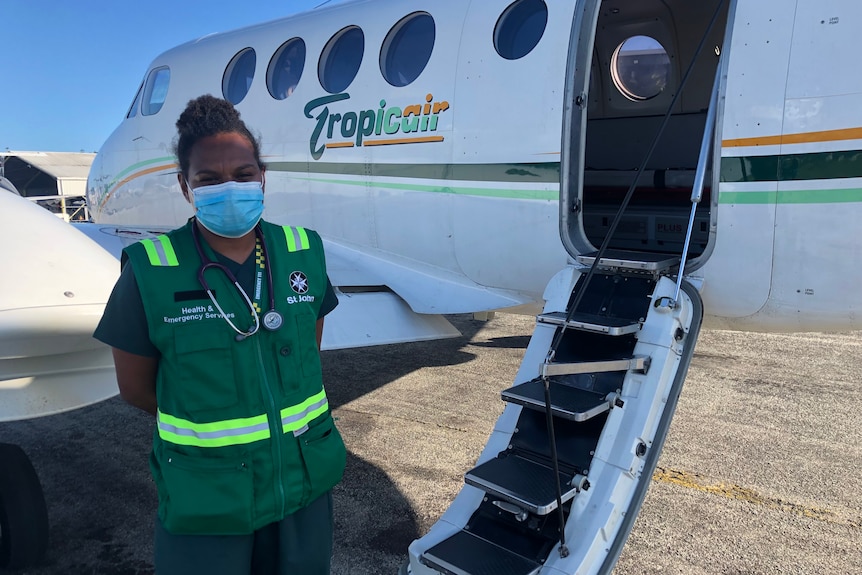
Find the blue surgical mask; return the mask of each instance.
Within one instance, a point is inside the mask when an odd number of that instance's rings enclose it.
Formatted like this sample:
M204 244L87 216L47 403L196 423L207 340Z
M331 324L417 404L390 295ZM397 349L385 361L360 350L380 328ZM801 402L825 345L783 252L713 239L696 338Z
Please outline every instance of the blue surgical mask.
M192 189L193 203L196 218L206 229L219 236L230 238L241 237L253 230L261 218L263 211L263 191L261 181L243 182L228 181L220 184L203 186Z

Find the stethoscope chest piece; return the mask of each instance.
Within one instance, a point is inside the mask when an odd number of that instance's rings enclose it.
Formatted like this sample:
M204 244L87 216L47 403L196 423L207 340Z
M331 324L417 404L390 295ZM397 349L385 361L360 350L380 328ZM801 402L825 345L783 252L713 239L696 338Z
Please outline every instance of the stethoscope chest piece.
M274 309L271 309L265 313L263 317L263 325L267 330L272 331L278 330L283 324L283 317L280 312Z

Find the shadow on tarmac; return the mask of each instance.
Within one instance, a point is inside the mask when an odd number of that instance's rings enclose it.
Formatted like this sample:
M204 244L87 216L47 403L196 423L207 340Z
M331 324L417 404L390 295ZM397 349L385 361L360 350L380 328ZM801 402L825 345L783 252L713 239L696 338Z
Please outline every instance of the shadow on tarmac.
M0 441L17 444L26 451L39 475L48 507L50 526L50 549L40 565L22 571L3 571L4 575L84 574L89 575L152 575L152 536L157 500L147 461L151 446L154 419L116 398L64 414L0 425ZM350 452L344 480L334 490L336 510L336 546L332 572L369 573L367 565L375 565L373 572L395 572L404 559L408 544L421 535L415 510L384 471ZM323 352L324 381L333 410L422 367L456 365L472 360L475 355L461 351L483 325L465 315L454 322L464 335L448 340Z
M460 337L430 342L414 342L390 345L326 351L322 355L323 376L331 408L336 409L364 395L382 387L421 368L459 365L470 361L475 358L474 354L462 351L481 328L482 322L469 319L469 315L448 317L461 333Z

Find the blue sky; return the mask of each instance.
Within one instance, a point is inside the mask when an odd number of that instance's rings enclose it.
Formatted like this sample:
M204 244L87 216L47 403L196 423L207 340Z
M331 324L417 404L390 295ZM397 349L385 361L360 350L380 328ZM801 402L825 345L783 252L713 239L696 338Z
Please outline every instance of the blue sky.
M224 31L277 18L316 7L327 0L232 0L144 0L0 0L0 49L4 55L0 63L0 150L73 151L96 151L124 117L150 62L164 50L209 33Z

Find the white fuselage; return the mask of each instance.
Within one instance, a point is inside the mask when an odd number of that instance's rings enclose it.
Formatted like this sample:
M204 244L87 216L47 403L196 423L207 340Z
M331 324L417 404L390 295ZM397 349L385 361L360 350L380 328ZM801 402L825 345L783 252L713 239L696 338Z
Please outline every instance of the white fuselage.
M578 159L561 158L561 134L567 95L567 53L573 53L573 21L583 2L550 2L546 31L534 50L518 61L500 58L491 39L497 18L511 1L462 2L363 0L236 31L207 37L163 53L150 68L169 67L171 83L160 111L125 119L103 147L90 173L89 198L95 221L129 225L178 225L193 213L179 192L171 147L176 119L188 100L206 92L221 96L226 64L242 49L252 46L258 58L248 95L237 105L245 121L261 135L266 163L266 218L311 227L333 242L388 257L405 258L538 303L548 281L570 258L560 239L560 167ZM721 168L710 172L709 244L689 266L689 274L700 281L710 325L753 330L828 330L860 327L862 252L853 230L862 212L861 178L840 166L862 142L862 77L834 70L853 70L855 25L862 17L862 4L845 0L823 2L774 0L738 0L730 3L721 51L720 104L715 136ZM416 10L433 15L437 37L429 63L415 83L395 88L381 76L379 53L392 24ZM364 32L365 56L355 79L335 102L318 81L318 58L331 36L349 24ZM284 41L301 36L307 53L304 75L291 96L280 101L270 96L266 82L268 61ZM607 99L590 117L663 115L668 98L642 103ZM620 23L621 33L643 33L681 43L681 33L648 21ZM604 35L596 43L594 92L607 96L613 88L602 54ZM429 105L419 118L403 118L407 107ZM463 311L440 296L439 312ZM681 99L680 109L706 107ZM711 88L712 72L696 80ZM672 76L679 82L685 62Z

